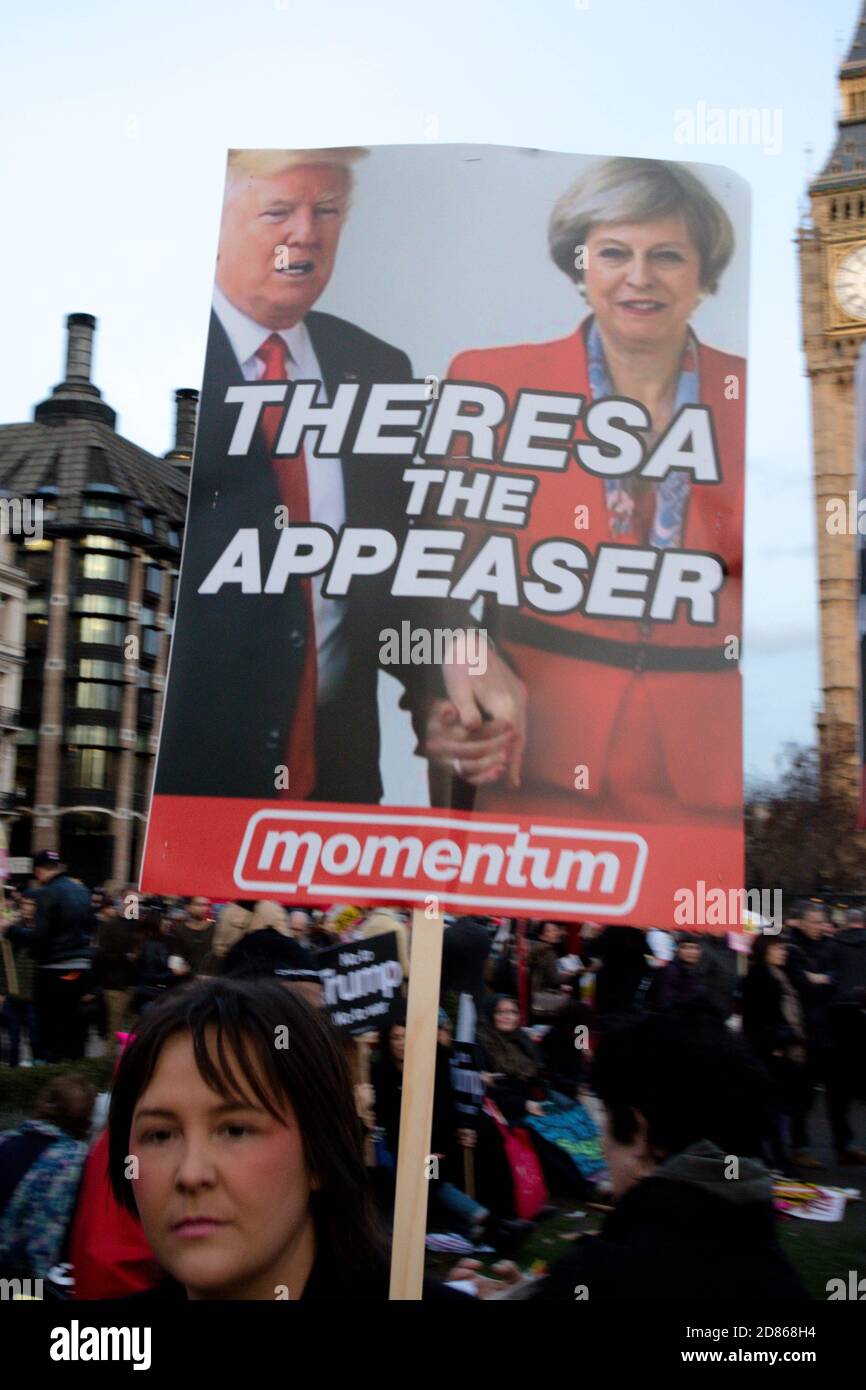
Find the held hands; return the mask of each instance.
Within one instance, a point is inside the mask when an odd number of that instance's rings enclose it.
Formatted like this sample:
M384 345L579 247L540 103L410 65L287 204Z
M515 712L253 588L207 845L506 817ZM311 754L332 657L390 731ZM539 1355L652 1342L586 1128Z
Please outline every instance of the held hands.
M447 663L441 668L448 698L434 701L429 714L425 734L425 751L432 760L450 768L466 782L478 786L498 781L505 775L509 786L515 789L520 786L520 774L526 738L526 687L489 644L486 671L482 674L467 664Z

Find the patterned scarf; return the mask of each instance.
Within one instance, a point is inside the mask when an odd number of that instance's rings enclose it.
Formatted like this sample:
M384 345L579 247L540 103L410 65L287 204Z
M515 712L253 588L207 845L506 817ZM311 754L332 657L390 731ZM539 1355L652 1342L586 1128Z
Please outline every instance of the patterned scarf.
M780 987L780 1008L786 1023L796 1039L785 1047L785 1055L789 1060L800 1063L805 1062L804 1031L802 1008L798 994L784 970L777 966L768 966L769 972Z
M660 549L681 546L685 515L691 488L691 475L686 471L674 470L658 483L654 484L655 498L654 516L649 528L645 543ZM604 485L610 531L615 536L629 531L633 523L634 502L637 478L604 478ZM615 396L596 320L592 316L586 336L590 392L593 401ZM674 407L674 417L684 405L700 403L700 389L696 341L689 331L682 359Z
M527 1082L538 1078L541 1068L533 1043L520 1027L509 1033L500 1032L493 1024L483 1020L478 1026L477 1039L483 1049L492 1071L502 1073L510 1079Z

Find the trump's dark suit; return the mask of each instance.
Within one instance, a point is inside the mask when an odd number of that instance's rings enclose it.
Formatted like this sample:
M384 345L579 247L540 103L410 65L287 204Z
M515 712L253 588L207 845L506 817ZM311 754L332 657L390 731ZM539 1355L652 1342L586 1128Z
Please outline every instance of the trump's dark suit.
M274 799L276 767L284 763L308 634L307 611L300 579L293 575L281 594L243 594L238 584L223 585L217 594L200 595L198 588L239 528L252 527L259 531L263 577L267 574L280 534L274 512L282 500L260 424L245 458L227 454L240 407L225 404L226 389L245 380L220 320L212 314L174 637L155 786L156 795L201 795ZM341 635L348 648L345 680L333 701L318 715L316 742L317 781L311 799L376 802L381 795L377 679L380 629L400 620L389 594L390 575L355 578L349 587ZM406 382L412 378L407 355L343 319L312 311L304 318L331 402L340 383ZM401 481L406 459L344 457L342 461L346 526L390 529L401 545L406 529L407 486ZM412 672L393 671L405 681Z

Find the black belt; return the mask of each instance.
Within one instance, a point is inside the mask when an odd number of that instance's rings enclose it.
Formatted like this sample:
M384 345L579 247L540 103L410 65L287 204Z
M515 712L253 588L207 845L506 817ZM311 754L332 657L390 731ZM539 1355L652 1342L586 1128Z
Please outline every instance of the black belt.
M501 636L505 639L537 648L551 653L641 672L645 670L696 672L730 671L737 669L737 661L725 655L725 649L717 647L688 647L666 646L649 642L622 642L567 630L519 613L500 608L501 620Z

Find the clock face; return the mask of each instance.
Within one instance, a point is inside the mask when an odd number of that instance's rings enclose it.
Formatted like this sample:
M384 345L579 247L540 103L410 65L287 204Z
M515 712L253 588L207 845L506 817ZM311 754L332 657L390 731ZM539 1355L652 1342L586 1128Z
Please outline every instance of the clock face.
M838 265L834 279L834 289L836 300L845 313L852 318L866 321L866 246L861 246L846 255Z

